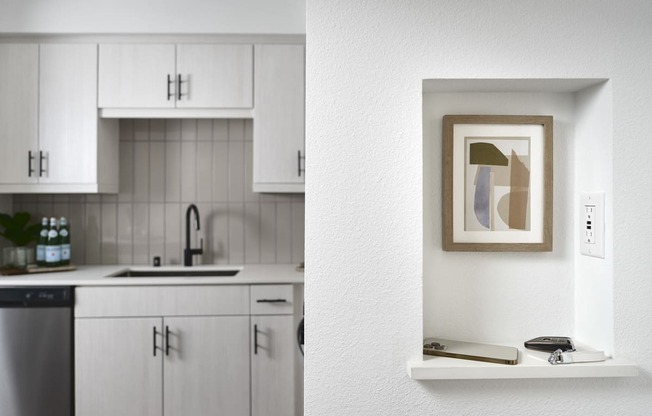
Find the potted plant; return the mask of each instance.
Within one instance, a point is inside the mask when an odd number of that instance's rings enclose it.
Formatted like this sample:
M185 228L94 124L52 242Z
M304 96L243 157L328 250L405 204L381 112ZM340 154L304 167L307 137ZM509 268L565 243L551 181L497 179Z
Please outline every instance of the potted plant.
M33 224L28 224L32 216L26 212L16 212L13 216L4 213L0 213L0 235L13 244L3 250L3 267L12 268L23 268L27 266L28 260L31 256L28 255L28 251L33 250L26 246L37 240L40 231L41 225L37 223Z

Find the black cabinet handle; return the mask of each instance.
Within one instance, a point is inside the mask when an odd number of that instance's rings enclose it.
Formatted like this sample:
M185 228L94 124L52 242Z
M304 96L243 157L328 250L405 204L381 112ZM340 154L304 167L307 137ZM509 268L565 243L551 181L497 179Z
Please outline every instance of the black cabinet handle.
M167 76L167 99L169 102L172 96L171 89L170 87L173 82L171 77L169 73Z
M170 331L168 326L166 324L165 331L165 355L168 356L169 356L170 344L169 338L170 334Z
M302 159L305 160L305 156L302 157L301 154L301 150L298 150L297 152L298 170L297 172L299 177L302 176L302 172L305 172L305 169L306 168L302 169L301 162Z
M177 78L178 82L177 89L177 100L180 101L182 96L181 86L182 84L182 79L181 74L178 74Z
M43 174L47 172L46 171L43 167L43 162L47 157L48 156L44 156L43 151L39 151L39 177L43 177Z
M260 303L287 303L287 300L285 299L259 299L255 302Z
M157 333L156 326L154 326L153 329L153 356L156 357L157 349L158 349L156 341Z
M254 326L254 354L257 355L258 351L258 331L256 323Z
M33 156L31 151L28 151L28 177L31 177L34 172L34 170L32 166L32 161L34 160L34 156Z

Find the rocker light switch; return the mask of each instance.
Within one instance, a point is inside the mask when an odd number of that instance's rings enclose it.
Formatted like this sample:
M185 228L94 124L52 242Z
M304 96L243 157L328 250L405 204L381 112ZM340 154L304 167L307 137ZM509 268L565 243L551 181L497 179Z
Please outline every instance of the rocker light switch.
M605 198L604 193L583 193L580 197L580 242L581 254L600 258L604 258L604 241L605 237L604 232L604 200Z

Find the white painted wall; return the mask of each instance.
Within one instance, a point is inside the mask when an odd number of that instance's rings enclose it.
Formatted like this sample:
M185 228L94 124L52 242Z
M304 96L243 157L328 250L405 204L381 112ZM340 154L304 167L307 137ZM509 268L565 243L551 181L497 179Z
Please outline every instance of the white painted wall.
M627 7L608 1L508 0L497 2L422 0L411 1L339 2L316 0L307 3L307 134L306 233L306 306L307 338L305 415L507 415L565 413L588 415L645 415L652 406L652 359L649 353L652 340L652 260L648 238L652 233L652 223L649 219L652 143L648 137L652 127L652 82L649 77L652 4L642 0L627 1ZM601 184L612 182L612 194L613 244L611 281L598 276L600 285L613 285L613 354L638 362L642 376L631 379L595 379L413 382L406 376L406 361L419 356L423 325L448 325L422 313L434 310L423 302L447 297L423 277L424 270L439 267L439 275L473 284L472 255L431 251L435 260L423 258L428 243L423 241L423 172L426 147L423 138L422 80L433 78L609 78L613 103L613 158L595 161L591 168L602 166ZM576 272L585 275L580 285L586 285L592 268L572 252L576 227L577 194L594 185L584 175L577 175L575 163L587 164L580 156L555 153L562 170L573 176L575 184L563 186L555 212L555 235L572 241L554 241L564 249L541 255L485 255L496 269L493 276L501 283L520 272L537 265L536 279L548 275L569 286ZM508 328L520 328L533 319L535 329L542 329L544 319L522 310L532 301L540 310L539 294L552 295L537 281L525 299L517 299L518 310L506 323ZM575 295L561 294L552 301L566 310L579 306ZM468 317L474 299L460 296L453 300ZM579 325L582 318L562 322L563 329ZM503 322L482 320L504 331ZM579 142L588 142L589 137L574 137ZM600 265L600 273L611 268ZM442 238L436 228L434 238Z
M247 34L305 34L305 0L89 0L1 0L0 5L0 33L73 33L132 33L136 34L147 33L178 33L183 34L194 33Z

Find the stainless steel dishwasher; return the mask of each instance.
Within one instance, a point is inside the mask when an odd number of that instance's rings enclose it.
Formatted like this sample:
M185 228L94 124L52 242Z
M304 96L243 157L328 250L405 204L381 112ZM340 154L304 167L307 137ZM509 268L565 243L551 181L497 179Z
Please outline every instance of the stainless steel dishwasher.
M72 287L0 287L0 414L10 416L72 416L74 407L73 402L73 345Z

